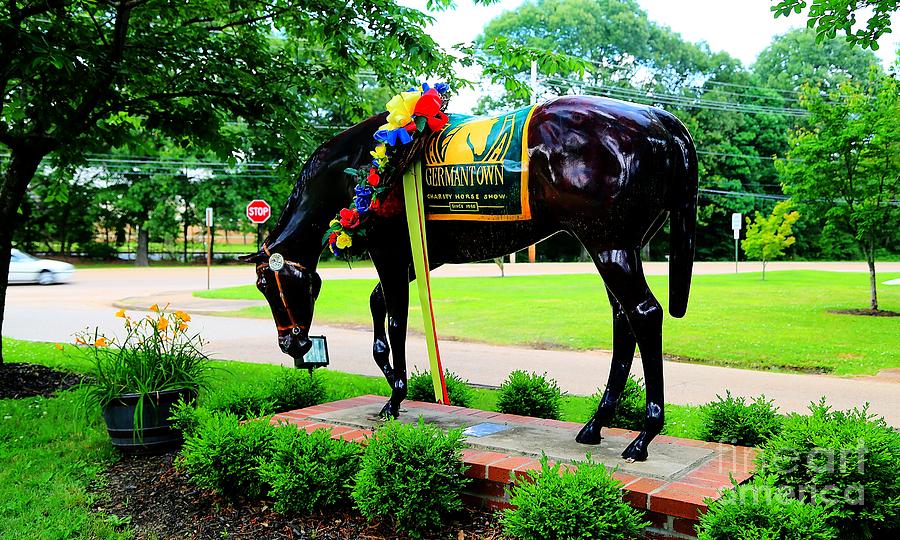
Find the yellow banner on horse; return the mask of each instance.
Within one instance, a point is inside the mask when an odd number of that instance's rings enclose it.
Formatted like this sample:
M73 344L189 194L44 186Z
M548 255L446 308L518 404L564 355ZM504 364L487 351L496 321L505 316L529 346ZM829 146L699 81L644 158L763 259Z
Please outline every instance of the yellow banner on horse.
M451 114L449 123L440 131L429 136L425 144L424 201L426 220L515 221L531 219L528 188L527 129L534 107L530 106L495 117L475 117Z

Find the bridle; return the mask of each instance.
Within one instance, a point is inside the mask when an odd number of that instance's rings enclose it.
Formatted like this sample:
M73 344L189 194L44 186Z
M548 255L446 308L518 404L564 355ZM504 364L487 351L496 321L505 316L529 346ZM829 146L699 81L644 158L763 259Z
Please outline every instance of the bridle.
M290 266L295 268L301 272L318 277L317 272L310 272L307 268L300 264L292 261L285 260L282 255L278 253L272 254L268 248L264 243L262 247L265 254L269 257L268 261L257 265L257 270L270 269L274 275L280 298L283 306L288 316L290 322L289 326L276 325L277 331L283 331L288 330L295 336L300 334L302 330L309 330L306 326L299 325L294 318L293 313L289 305L283 289L279 274L281 269L285 266Z

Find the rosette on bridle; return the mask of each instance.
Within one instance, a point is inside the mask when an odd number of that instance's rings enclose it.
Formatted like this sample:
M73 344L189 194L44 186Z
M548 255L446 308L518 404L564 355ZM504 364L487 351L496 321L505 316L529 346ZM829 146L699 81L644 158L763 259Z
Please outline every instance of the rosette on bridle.
M425 82L419 89L414 88L396 95L386 104L387 114L386 123L379 128L374 135L376 146L370 153L372 161L365 166L355 169L345 169L346 173L355 177L357 182L351 204L336 215L322 241L335 256L348 255L355 241L366 236L365 228L372 214L381 215L388 214L390 205L389 197L394 184L393 179L402 175L410 165L423 147L427 132L437 132L450 121L444 111L446 104L444 97L450 88L443 82L431 87Z

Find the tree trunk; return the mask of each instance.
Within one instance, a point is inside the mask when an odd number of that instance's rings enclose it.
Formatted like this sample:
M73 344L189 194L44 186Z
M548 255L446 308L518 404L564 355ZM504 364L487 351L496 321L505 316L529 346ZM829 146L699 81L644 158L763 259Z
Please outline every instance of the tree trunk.
M866 255L870 278L870 308L873 310L878 310L877 289L877 283L875 265L875 253L874 240L870 238L868 244L868 248L864 250Z
M149 232L145 225L141 225L138 230L137 239L137 243L135 259L135 266L141 267L145 267L149 266Z
M2 328L4 316L6 295L8 284L8 275L11 256L11 248L12 238L16 225L18 209L25 195L27 187L33 177L44 154L33 151L14 149L4 175L0 181L0 364L3 364L2 341Z
M188 229L189 227L188 222L185 218L183 221L183 261L186 265L188 262Z
M767 261L765 260L766 259L762 260L762 280L765 280L765 273Z

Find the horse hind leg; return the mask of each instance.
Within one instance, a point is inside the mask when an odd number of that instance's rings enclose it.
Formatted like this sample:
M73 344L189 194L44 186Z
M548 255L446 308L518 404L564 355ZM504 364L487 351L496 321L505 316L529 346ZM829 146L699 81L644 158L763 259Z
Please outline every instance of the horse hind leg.
M664 422L664 399L662 353L662 329L663 313L662 308L648 287L643 273L638 248L629 249L592 251L591 255L609 290L621 306L641 354L647 394L645 425L641 432L623 452L622 457L627 461L643 461L647 459L649 443L661 432Z
M594 415L581 430L575 440L582 444L599 444L602 438L601 433L602 428L609 425L614 417L632 365L636 344L623 308L607 287L607 292L613 312L613 353L608 381L597 410Z

